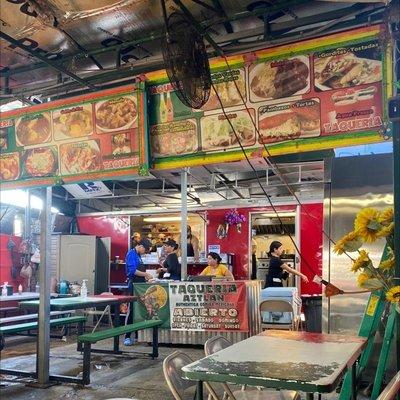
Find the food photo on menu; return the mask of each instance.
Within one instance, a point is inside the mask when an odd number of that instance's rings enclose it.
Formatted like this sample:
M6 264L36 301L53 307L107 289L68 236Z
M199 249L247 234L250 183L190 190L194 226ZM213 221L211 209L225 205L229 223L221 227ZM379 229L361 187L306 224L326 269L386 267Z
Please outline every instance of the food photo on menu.
M6 181L10 181L18 179L20 175L20 169L19 152L14 152L12 153L6 153L0 155L0 179Z
M343 47L328 51L314 54L314 83L317 91L323 91L357 86L381 81L382 77L382 71L381 50L378 42L371 42L354 46Z
M129 129L135 126L134 124L137 120L138 113L137 108L136 100L135 96L129 96L124 96L116 97L96 103L95 107L96 111L96 125L98 133L106 133L121 130Z
M57 174L58 168L58 161L57 148L54 146L50 146L48 147L42 147L25 150L22 157L23 173L23 177L40 177L49 176Z
M84 104L80 105L75 105L71 107L52 111L53 123L53 127L55 140L59 140L82 137L90 135L93 133L93 117L92 104Z
M308 56L299 56L280 60L267 61L249 66L249 76L250 98L251 102L257 102L288 97L290 96L304 94L310 92L310 64Z
M226 118L225 114L209 115L201 118L201 138L202 148L204 151L211 150L220 150L235 147L239 147L239 140L242 146L250 146L255 144L256 140L256 132L254 120L254 109L250 109L251 115L245 110L233 111L228 114Z
M43 112L41 113L31 114L27 115L17 118L15 127L16 141L18 146L28 146L32 145L43 144L51 140L50 112Z
M61 174L64 175L84 173L99 170L101 167L101 159L99 142L96 140L90 140L86 141L69 143L60 144L60 160Z
M320 106L319 99L311 99L307 100L302 100L295 102L263 106L259 108L259 143L264 144L296 139L302 137L313 137L321 135Z
M182 120L151 126L150 131L150 138L152 151L155 156L169 156L193 153L197 151L199 146L198 141L197 126L195 118L188 120Z
M246 94L245 73L244 69L231 69L233 70L222 71L211 75L213 83L213 86L211 87L209 100L207 102L201 109L204 111L219 109L221 109L221 103L224 108L242 105L244 100L246 103Z

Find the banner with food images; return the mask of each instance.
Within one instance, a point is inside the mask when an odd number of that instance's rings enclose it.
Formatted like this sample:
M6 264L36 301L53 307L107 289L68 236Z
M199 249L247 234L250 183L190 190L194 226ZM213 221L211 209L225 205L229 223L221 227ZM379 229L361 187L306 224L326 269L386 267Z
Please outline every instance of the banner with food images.
M0 176L3 188L46 185L50 185L100 179L104 180L137 175L148 170L147 138L146 131L147 127L145 93L143 83L95 93L20 109L2 114L0 121Z
M171 282L169 285L169 297L171 330L186 331L225 331L248 332L249 328L248 323L248 319L246 287L244 282Z
M149 114L151 150L156 169L202 164L206 162L235 161L243 158L242 147L246 150L248 155L255 157L324 149L383 141L387 136L385 120L386 112L382 101L389 95L384 91L388 89L386 69L390 67L382 40L380 26L373 26L230 57L227 61L223 59L211 59L212 80L213 84L208 102L199 110L190 109L180 102L164 72L148 74L149 88Z
M153 284L141 283L134 283L134 295L137 296L137 300L134 304L134 321L136 322L154 319L158 319L163 321L161 328L170 329L169 299L168 290L168 283L157 283Z

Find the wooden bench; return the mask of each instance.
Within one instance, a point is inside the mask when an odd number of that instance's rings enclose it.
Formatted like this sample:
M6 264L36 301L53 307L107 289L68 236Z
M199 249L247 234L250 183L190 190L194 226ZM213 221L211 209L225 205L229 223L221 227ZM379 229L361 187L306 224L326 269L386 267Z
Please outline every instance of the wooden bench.
M113 338L120 335L146 329L153 329L152 346L152 352L150 355L153 359L158 357L158 327L163 324L161 320L150 320L146 321L138 322L132 324L126 325L78 336L78 350L82 349L79 344L83 344L83 385L86 385L90 383L90 368L91 352L94 351L104 353L123 353L118 351L91 349L91 345L102 340Z
M14 316L12 317L0 318L0 325L3 325L16 322L23 321L33 320L38 318L38 314L34 313L36 314L27 314ZM74 310L68 310L66 311L52 311L50 312L50 316L57 316L69 314L74 314L77 312Z
M4 326L0 327L0 350L4 349L4 336L6 335L19 333L24 332L31 330L38 330L38 321L13 325ZM83 316L75 316L73 317L58 318L56 319L50 320L50 327L61 326L68 325L76 323L78 324L78 334L81 335L84 330L84 324L87 318Z

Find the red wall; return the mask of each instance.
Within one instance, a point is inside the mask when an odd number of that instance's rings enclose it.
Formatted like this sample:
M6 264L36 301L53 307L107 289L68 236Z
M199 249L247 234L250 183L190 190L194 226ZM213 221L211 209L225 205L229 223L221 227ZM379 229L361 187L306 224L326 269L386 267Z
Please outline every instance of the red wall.
M309 277L310 282L306 284L301 284L301 294L321 294L321 286L312 282L314 274L307 266L304 259L310 264L311 268L321 276L322 272L322 241L323 205L320 203L303 205L300 208L300 248L303 258L300 263L300 271ZM229 252L235 254L235 258L233 272L236 279L248 279L250 266L249 257L249 217L251 212L272 212L271 208L266 207L262 208L241 208L237 210L246 217L246 222L242 224L241 234L237 232L236 227L230 226L227 238L222 239L218 239L216 235L217 229L219 224L223 224L225 212L229 209L216 210L208 211L207 216L209 223L207 227L207 247L211 244L221 245L221 253ZM283 206L276 209L280 211L293 211L295 206Z
M4 234L0 234L0 280L1 286L4 282L8 282L12 286L15 293L18 289L19 284L24 285L24 280L19 275L20 265L16 265L18 268L18 276L15 280L11 276L12 259L11 258L10 252L7 247L10 237L16 245L13 251L18 251L18 248L21 242L21 237L12 236ZM15 261L19 260L18 254L15 254Z
M125 260L125 257L128 250L129 230L129 217L112 217L102 216L100 217L78 217L77 220L78 226L80 233L112 238L111 239L111 259L113 260L115 256L119 256L121 260ZM126 277L124 268L120 266L117 270L114 269L110 270L110 283L121 283L125 281Z
M302 254L302 258L300 264L300 269L309 279L309 283L301 282L301 294L322 294L322 286L313 282L314 271L320 276L322 276L323 236L322 232L323 226L323 205L321 204L309 204L301 206L300 215L300 249Z

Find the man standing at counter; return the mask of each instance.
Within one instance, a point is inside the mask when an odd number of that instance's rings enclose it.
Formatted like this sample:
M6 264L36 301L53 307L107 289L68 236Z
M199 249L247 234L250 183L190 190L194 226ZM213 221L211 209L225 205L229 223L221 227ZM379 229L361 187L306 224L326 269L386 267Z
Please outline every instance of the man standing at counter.
M150 247L149 241L141 239L141 240L133 242L134 247L129 250L126 256L126 271L128 286L129 294L133 296L133 287L134 283L143 282L152 279L152 276L145 271L146 268L141 258L142 255L149 251ZM130 303L129 306L125 321L125 325L133 323L133 313L132 306ZM131 346L134 342L131 338L131 333L127 333L125 336L124 345L127 346Z
M169 278L173 280L181 280L181 268L176 251L178 248L178 244L174 240L170 239L164 243L164 246L167 256L165 260L162 265L162 267L157 269L158 274L163 273L163 278ZM165 276L168 272L169 276Z

